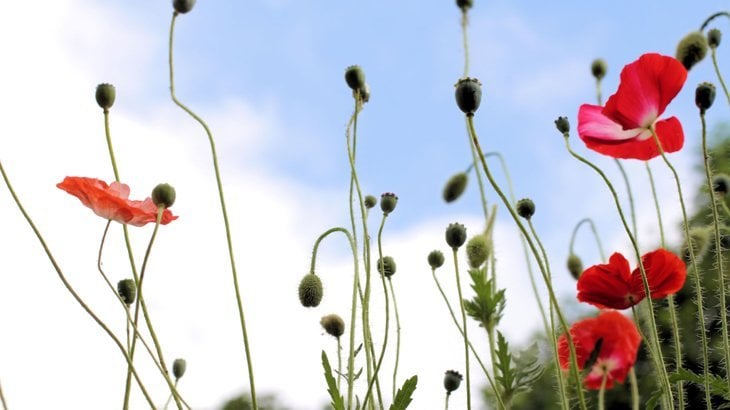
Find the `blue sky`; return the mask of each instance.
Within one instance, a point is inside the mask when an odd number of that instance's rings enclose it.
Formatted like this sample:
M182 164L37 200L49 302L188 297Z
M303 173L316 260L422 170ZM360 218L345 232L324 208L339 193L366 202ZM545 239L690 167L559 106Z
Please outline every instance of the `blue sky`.
M318 360L320 349L335 349L318 327L319 316L335 311L347 317L348 278L350 257L342 240L327 241L319 262L328 295L318 311L303 311L296 301L296 285L309 266L309 252L317 235L332 226L347 225L348 169L344 133L353 102L342 75L349 64L361 64L373 94L359 120L358 155L360 181L367 193L395 192L401 200L388 222L383 246L398 260L405 347L401 375L420 374L414 409L442 399L441 376L446 369L463 367L456 333L429 276L424 256L433 248L445 249L443 230L449 222L460 221L473 233L482 225L475 182L460 201L446 206L439 197L445 181L470 163L463 116L454 104L453 85L464 70L458 10L452 1L344 2L265 0L242 2L200 0L192 12L177 19L175 46L177 95L208 120L216 136L248 309L258 383L262 391L278 393L292 409L315 409L327 399ZM101 114L92 97L100 81L117 86L117 101L112 111L112 131L123 180L131 185L133 197L144 197L157 182L168 181L178 188L177 222L164 228L154 250L148 294L170 357L186 356L190 369L180 387L196 408L213 408L246 386L234 305L207 144L201 129L170 102L167 79L167 37L171 13L169 2L65 0L44 6L15 3L0 16L0 42L5 54L0 72L0 107L7 117L0 125L0 157L25 203L75 284L121 332L123 320L94 269L103 222L53 186L67 174L112 179L105 147ZM596 101L589 63L598 56L608 61L609 70L603 86L604 98L616 91L620 69L646 51L673 55L678 41L726 2L521 2L476 0L470 15L471 74L482 81L484 96L475 122L485 151L500 151L510 167L518 197L533 197L538 209L534 220L557 271L555 285L566 300L573 299L574 285L562 270L572 226L585 216L595 218L608 252L628 249L607 190L589 170L569 157L552 122L559 115L569 116L575 130L578 105ZM0 382L12 408L41 408L62 403L84 409L115 407L121 398L123 363L113 346L66 294L5 190L0 189L0 324ZM532 300L524 300L526 276L515 230L501 209L495 245L509 300L503 329L517 345L539 326ZM672 156L690 194L695 189L699 126L693 88L702 81L716 81L708 59L690 72L685 88L666 111L684 124L687 148ZM642 163L626 163L636 189L641 241L648 251L659 239ZM676 194L671 176L657 159L652 163L669 226L677 226ZM106 248L105 267L124 278L125 262L118 225ZM587 151L573 133L572 146L595 161L621 186L613 161ZM586 264L599 263L592 239L583 231L577 246ZM720 94L707 119L711 127L726 119L726 103ZM135 230L136 255L141 256L151 228ZM165 390L147 363L151 389L163 398ZM730 64L723 45L718 50L721 68ZM453 396L454 409L463 405L465 397ZM38 385L43 385L50 402L38 395ZM718 19L713 26L724 30L728 20ZM454 273L445 268L444 282Z

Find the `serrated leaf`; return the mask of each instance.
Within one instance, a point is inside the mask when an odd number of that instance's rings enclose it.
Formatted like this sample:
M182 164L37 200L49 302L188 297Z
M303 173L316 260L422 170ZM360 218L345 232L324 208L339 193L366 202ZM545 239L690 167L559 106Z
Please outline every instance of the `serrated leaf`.
M680 381L687 381L698 385L699 386L704 388L704 375L699 375L687 369L682 368L675 372L669 375L670 382L674 383ZM722 396L726 399L730 399L730 392L727 387L726 380L715 375L709 374L710 390L712 394Z
M472 281L471 288L475 292L475 296L470 300L464 299L464 306L467 314L474 319L479 322L481 326L487 329L496 327L502 316L505 305L505 289L494 292L494 281L487 278L486 268L480 269L470 269L469 273Z
M416 388L417 383L418 379L417 375L415 375L405 381L403 385L398 391L391 406L390 405L389 410L405 410L412 401L411 397Z
M645 409L648 410L654 410L656 407L658 402L663 395L663 392L660 390L656 391L652 394L652 395L647 401L645 405Z
M326 354L324 350L322 352L322 363L324 370L324 374L328 387L328 392L332 401L331 403L334 410L345 410L345 407L343 398L340 394L335 380L332 374L332 370Z
M497 331L496 367L498 373L495 378L501 386L505 396L510 397L513 393L516 376L516 372L512 365L512 356L509 351L509 347L508 343L501 332Z

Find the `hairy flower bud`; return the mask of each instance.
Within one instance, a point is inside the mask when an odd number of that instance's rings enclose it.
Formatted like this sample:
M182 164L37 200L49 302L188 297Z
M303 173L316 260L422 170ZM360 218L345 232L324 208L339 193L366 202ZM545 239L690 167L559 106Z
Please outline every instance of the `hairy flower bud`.
M598 58L593 61L591 65L591 73L597 80L601 80L605 75L607 71L607 64L605 60Z
M535 205L533 201L527 197L516 202L516 210L518 215L524 218L529 220L533 216L535 212Z
M491 249L488 238L482 233L471 238L466 245L466 252L469 266L474 269L479 268L486 261L490 254Z
M321 325L328 334L336 338L338 338L344 334L345 326L343 319L339 315L335 314L328 314L330 315L323 316L320 321Z
M115 87L111 84L106 83L102 83L97 86L95 94L96 101L98 105L106 111L114 105L116 93L115 92Z
M715 49L719 46L721 41L722 35L721 31L718 29L712 29L708 31L707 36L707 42L710 48Z
M727 195L730 190L730 177L725 174L717 174L713 176L712 183L712 189L715 194L722 197L728 196Z
M448 245L453 249L457 249L463 245L466 240L467 236L466 230L465 226L459 223L453 223L449 224L445 232L445 238Z
M371 195L367 195L364 199L364 204L367 209L372 209L377 204L377 200L375 196Z
M172 371L174 376L176 380L181 378L185 374L186 368L186 360L181 358L179 358L174 360L172 367Z
M444 387L446 390L447 394L451 394L451 393L459 388L460 384L463 379L462 375L456 371L452 370L445 371L444 383Z
M391 256L386 256L381 259L379 259L377 264L379 272L389 278L396 273L396 264L394 260Z
M170 207L174 204L176 197L176 192L174 188L170 185L166 183L162 183L157 185L153 190L151 196L154 204L159 207L161 206L166 209Z
M568 117L559 116L555 121L555 125L558 130L561 134L565 135L569 134L570 128L570 124L567 118Z
M348 86L354 91L361 90L366 86L365 79L365 75L363 71L360 66L356 65L352 65L347 68L345 72L345 79Z
M704 58L707 52L708 43L705 37L700 31L694 31L685 36L678 44L676 52L676 57L684 66L688 70L689 70Z
M192 9L195 4L196 0L173 0L173 7L175 11L175 12L179 13L184 14L192 10Z
M454 87L456 87L455 96L457 104L461 111L468 115L473 115L479 107L482 95L481 84L477 78L461 78Z
M461 172L452 176L447 182L444 188L442 196L445 202L449 203L454 201L462 195L466 188L468 181L468 176L465 172Z
M117 286L117 290L120 297L124 303L128 306L132 305L135 302L137 291L136 285L133 279L123 279L118 282Z
M570 254L567 260L567 268L569 272L573 277L573 278L577 280L583 272L583 267L582 260L578 256L574 254Z
M323 286L319 277L313 273L309 273L304 276L301 281L298 288L300 303L305 307L315 307L319 305L323 296Z
M385 213L383 214L388 214L392 212L395 208L397 204L398 198L394 193L386 192L381 195L380 204L381 210Z
M445 260L444 256L442 252L438 250L434 250L429 253L427 258L429 266L431 266L432 269L436 269L440 267L444 264Z
M715 86L711 83L707 82L703 82L697 86L695 96L695 102L701 113L703 113L712 106L716 95L716 90Z

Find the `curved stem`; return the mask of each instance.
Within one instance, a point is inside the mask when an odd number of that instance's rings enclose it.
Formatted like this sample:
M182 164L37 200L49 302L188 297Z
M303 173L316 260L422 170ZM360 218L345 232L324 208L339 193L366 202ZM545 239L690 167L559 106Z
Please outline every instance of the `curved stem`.
M716 54L716 48L711 48L711 55L713 66L719 81L726 97L729 105L730 103L730 94L727 87L718 65Z
M249 386L251 397L252 406L254 410L258 409L252 360L249 344L249 339L246 327L242 299L239 288L239 284L234 255L230 227L218 162L214 139L210 130L206 123L196 114L181 102L177 98L175 94L174 81L173 46L174 31L175 23L178 13L174 11L170 26L169 41L169 69L170 91L173 102L202 126L208 138L212 156L222 215L224 222L229 258L233 282L244 346L249 380Z
M699 31L704 31L704 30L711 21L718 17L723 16L730 18L730 13L723 11L715 13L707 18L703 23L700 28Z
M397 333L396 346L396 352L392 383L392 397L395 398L396 390L397 375L399 364L400 351L401 337L401 327L396 299L396 296L392 280L388 277L388 282L390 289L393 302L394 311L396 320L396 329Z
M589 224L597 244L598 250L602 261L605 261L606 259L602 243L600 237L597 232L596 226L591 218L584 218L577 223L572 233L570 242L569 249L570 254L574 254L574 244L577 233L581 225L585 223Z

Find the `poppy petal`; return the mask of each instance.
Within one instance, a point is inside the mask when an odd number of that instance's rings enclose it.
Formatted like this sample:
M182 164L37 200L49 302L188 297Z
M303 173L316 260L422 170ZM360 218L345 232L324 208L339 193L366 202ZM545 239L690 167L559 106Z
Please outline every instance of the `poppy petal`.
M621 253L614 253L610 258L608 264L595 265L587 269L577 280L578 300L602 308L625 309L638 303L644 297L635 292L632 287L632 278L629 263Z
M652 299L660 299L676 293L683 287L686 279L686 267L683 261L673 253L663 249L659 249L642 256L642 262L644 266L648 281ZM640 269L636 268L632 274L632 287L636 291L640 290L642 295L644 294L643 283L641 279Z

